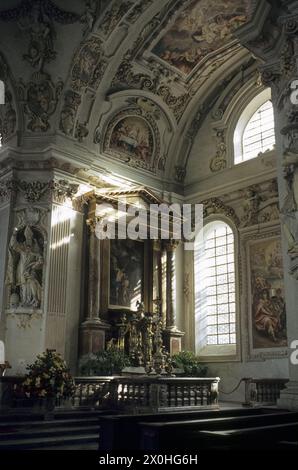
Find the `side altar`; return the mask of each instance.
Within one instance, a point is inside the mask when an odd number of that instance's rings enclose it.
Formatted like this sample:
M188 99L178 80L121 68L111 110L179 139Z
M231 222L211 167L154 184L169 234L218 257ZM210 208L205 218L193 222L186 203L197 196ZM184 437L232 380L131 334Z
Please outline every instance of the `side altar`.
M113 345L130 356L135 367L149 374L164 371L170 367L169 356L180 351L183 334L176 326L175 250L179 243L173 238L173 214L167 214L169 231L166 236L165 225L160 224L160 211L157 209L153 216L149 209L159 207L163 202L146 188L139 188L126 191L117 191L93 192L86 196L87 246L86 281L88 295L85 301L85 317L80 328L80 355L97 352Z

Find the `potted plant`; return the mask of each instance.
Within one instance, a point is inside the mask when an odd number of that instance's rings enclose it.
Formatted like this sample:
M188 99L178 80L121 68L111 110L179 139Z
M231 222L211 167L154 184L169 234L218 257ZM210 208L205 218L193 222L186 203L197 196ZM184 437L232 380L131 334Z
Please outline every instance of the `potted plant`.
M189 351L182 351L172 356L172 362L174 369L175 374L178 375L177 369L181 371L181 376L196 377L205 377L208 371L207 367L201 364L199 359L193 352Z
M85 376L106 376L119 375L124 368L131 365L130 358L126 354L115 347L108 348L110 349L92 354L88 354L82 357L79 364L79 369L81 374Z
M47 351L37 356L36 362L26 367L28 371L20 387L16 387L15 392L16 397L23 397L25 406L27 400L30 405L44 405L48 411L54 408L57 400L70 398L74 394L75 388L74 382L70 374L65 362L59 354L53 350L45 350Z

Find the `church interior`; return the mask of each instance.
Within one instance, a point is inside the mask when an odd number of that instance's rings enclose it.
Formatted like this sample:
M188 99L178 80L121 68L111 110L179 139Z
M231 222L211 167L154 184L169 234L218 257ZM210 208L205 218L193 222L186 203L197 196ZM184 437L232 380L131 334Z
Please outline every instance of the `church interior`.
M298 95L298 1L290 0L0 0L0 450L46 450L153 451L239 449L257 448L298 450ZM168 222L169 231L163 230L162 221Z

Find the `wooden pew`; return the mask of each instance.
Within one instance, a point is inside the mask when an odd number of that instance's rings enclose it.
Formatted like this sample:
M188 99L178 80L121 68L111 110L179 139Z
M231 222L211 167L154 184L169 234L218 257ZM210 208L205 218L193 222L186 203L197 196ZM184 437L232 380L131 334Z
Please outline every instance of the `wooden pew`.
M257 450L274 449L282 448L282 444L286 439L294 441L298 435L298 419L295 420L297 421L284 423L238 429L221 430L213 431L209 430L199 431L198 435L196 436L198 440L205 439L205 443L208 442L208 448L226 448L227 446L235 450L241 450L253 449Z
M239 443L243 440L243 432L246 432L252 437L255 430L267 428L284 429L288 426L292 429L298 423L298 412L286 412L280 411L271 413L241 416L230 416L195 420L163 422L140 422L140 449L145 450L155 450L202 449L210 447L223 446ZM248 428L252 430L252 433L247 432ZM250 441L251 444L253 436Z
M171 412L154 414L122 415L101 416L99 419L99 450L130 450L139 448L140 444L140 422L145 423L158 423L188 421L218 418L254 415L262 415L272 413L271 408L253 409L249 409L238 408L240 409L219 410L206 410L182 412Z

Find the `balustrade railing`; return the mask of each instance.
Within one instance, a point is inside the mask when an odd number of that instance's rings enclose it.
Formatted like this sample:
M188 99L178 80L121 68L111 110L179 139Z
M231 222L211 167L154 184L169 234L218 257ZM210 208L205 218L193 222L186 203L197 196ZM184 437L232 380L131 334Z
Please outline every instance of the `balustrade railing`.
M110 382L110 394L108 402L113 409L143 411L147 410L158 411L169 409L189 408L200 407L218 407L218 388L219 378L187 378L165 377L118 377Z
M280 397L281 390L285 388L288 381L290 380L286 379L262 378L264 379L244 378L245 386L245 400L244 405L248 406L265 405L269 406L272 405L276 405L277 401Z
M77 409L83 408L102 409L110 409L136 412L147 411L155 411L203 407L218 407L218 388L219 378L184 378L152 376L133 377L119 376L112 377L75 377L75 392L72 398L67 400L60 399L56 399L56 408L62 408L69 407ZM6 390L12 393L14 383L19 382L20 384L23 378L9 377L5 377ZM22 406L21 400L17 401L6 392L5 403L9 406ZM28 400L23 399L24 402Z

